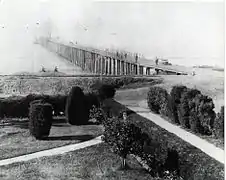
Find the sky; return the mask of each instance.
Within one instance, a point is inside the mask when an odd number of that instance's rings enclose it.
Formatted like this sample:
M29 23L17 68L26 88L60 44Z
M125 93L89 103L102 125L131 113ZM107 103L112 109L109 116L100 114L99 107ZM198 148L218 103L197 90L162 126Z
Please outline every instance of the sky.
M58 37L63 40L77 42L81 44L107 48L112 47L124 49L133 52L138 52L149 58L159 57L168 58L172 63L190 66L203 64L212 65L224 66L224 5L223 1L211 2L207 1L179 2L139 2L117 1L65 0L2 0L0 3L0 58L3 53L6 57L9 51L16 46L18 50L25 52L29 43L36 37L50 33L54 37Z

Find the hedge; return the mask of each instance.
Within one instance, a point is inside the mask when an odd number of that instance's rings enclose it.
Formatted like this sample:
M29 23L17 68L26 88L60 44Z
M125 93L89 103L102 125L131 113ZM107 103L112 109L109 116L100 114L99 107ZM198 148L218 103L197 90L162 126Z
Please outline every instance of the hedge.
M28 117L29 113L29 107L31 102L37 100L41 100L45 102L50 103L53 107L54 113L59 116L62 115L61 112L64 112L67 96L59 95L55 95L53 96L45 95L31 94L24 97L20 96L13 96L6 98L4 98L0 99L0 118L5 118L3 117L12 118L24 118Z
M162 80L157 79L145 78L123 77L104 77L101 79L98 77L89 78L87 77L68 77L64 78L60 77L45 77L27 78L22 76L20 77L15 76L13 77L9 77L4 79L4 83L0 84L0 89L2 89L2 93L7 94L15 94L13 93L20 94L50 94L55 95L62 94L64 95L69 93L72 86L79 86L83 91L85 93L92 92L92 90L91 86L96 83L99 82L106 84L112 85L116 88L119 88L129 84L140 82L158 83Z
M37 139L42 139L48 136L50 132L50 130L52 123L52 107L50 104L46 103L41 103L37 101L32 103L31 104L29 115L29 128L31 135L32 135Z

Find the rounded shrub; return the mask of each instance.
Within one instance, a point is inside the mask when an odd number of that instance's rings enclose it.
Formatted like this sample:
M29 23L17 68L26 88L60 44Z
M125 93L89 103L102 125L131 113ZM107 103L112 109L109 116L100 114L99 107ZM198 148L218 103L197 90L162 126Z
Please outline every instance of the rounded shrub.
M32 135L37 139L42 139L48 136L49 135L52 123L52 107L50 104L46 103L41 103L36 101L36 102L31 103L29 114L29 128L31 135Z
M172 90L171 90L170 94L172 101L173 117L173 122L179 124L178 112L176 111L178 111L178 107L181 102L180 99L181 101L181 97L183 93L187 90L187 87L185 86L179 85L177 86L173 86Z
M224 138L224 106L222 106L220 112L218 113L214 123L214 133L217 138Z
M148 106L150 109L152 111L159 114L159 113L166 116L170 117L172 112L171 104L171 100L169 95L166 90L160 87L151 87L148 92L147 96L147 100Z
M201 94L201 92L199 90L195 89L188 89L182 93L180 103L178 107L178 112L177 110L179 122L183 127L190 128L189 119L190 111L189 106L189 102L190 102L194 99L196 95Z
M87 110L85 98L85 96L81 88L76 86L74 88L73 86L68 96L66 104L66 108L65 112L67 119L68 123L72 125L83 125L88 123L89 113Z
M102 84L98 90L98 92L100 99L105 100L103 99L113 98L115 95L115 91L116 93L115 87L113 85L103 84L103 86Z

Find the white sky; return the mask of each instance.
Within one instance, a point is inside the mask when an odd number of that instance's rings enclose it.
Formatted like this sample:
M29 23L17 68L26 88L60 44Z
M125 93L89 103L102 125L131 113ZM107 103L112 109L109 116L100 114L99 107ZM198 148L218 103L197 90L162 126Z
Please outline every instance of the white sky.
M5 0L0 3L0 51L6 48L10 49L17 44L21 50L26 51L26 42L31 41L34 36L44 33L49 29L46 21L50 22L51 29L53 36L58 36L62 39L69 41L77 41L83 44L89 44L95 46L104 46L108 47L113 46L143 53L147 57L153 57L158 56L172 59L172 62L187 65L204 64L224 66L224 3L222 2L127 2L116 2L110 1L106 2L100 1L76 0ZM36 21L40 23L40 26L36 25Z

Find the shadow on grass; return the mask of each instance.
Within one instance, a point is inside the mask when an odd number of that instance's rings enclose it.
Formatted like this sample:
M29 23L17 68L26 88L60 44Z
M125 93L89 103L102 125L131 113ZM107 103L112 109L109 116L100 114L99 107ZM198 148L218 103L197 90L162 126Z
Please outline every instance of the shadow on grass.
M11 122L12 123L8 126L24 129L28 129L28 121L15 121Z
M63 141L63 140L67 141L65 140L77 140L81 141L81 142L90 140L94 138L94 136L90 135L76 135L72 136L57 136L47 137L44 139L42 140L50 141L59 140Z

